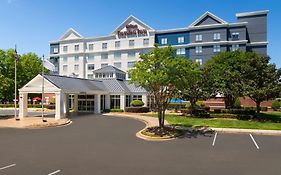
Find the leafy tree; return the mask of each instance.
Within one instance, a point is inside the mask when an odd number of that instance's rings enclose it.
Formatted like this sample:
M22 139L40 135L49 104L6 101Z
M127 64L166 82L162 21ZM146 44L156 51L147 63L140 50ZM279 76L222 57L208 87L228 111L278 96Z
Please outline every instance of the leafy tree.
M190 101L192 110L196 105L196 102L200 99L205 99L208 95L207 91L205 89L204 84L204 80L205 80L203 72L198 63L196 63L189 59L183 58L177 58L179 64L175 65L174 66L177 72L175 76L176 76L175 80L177 80L176 87L177 88L181 98L185 99Z
M209 92L213 96L220 94L224 96L225 102L225 108L233 108L234 106L235 99L240 96L243 96L243 78L242 76L244 72L244 67L246 60L244 56L243 57L243 52L236 51L234 52L222 52L215 56L206 63L204 67L204 71L205 85Z
M239 97L238 96L235 100L234 104L234 108L241 108L241 102Z
M0 50L0 79L1 83L0 92L0 99L4 100L5 101L12 101L14 98L14 80L15 72L14 74L15 66L15 53L13 49L9 49L11 50L3 51L5 50ZM20 88L37 75L37 74L42 72L42 62L38 56L36 54L32 53L26 53L28 54L23 54L20 58L18 63L17 64L17 88ZM47 72L47 69L44 69L45 72Z
M260 103L265 100L270 100L268 99L274 98L278 96L280 91L280 80L281 70L276 68L275 64L270 64L269 62L270 58L268 57L262 57L258 55L255 53L245 52L244 56L247 60L247 64L244 65L244 70L245 70L243 75L244 81L245 95L249 96L256 103L257 113L259 113L261 108Z
M165 111L168 105L168 101L172 98L176 91L175 84L175 70L173 66L177 64L178 59L174 59L174 54L175 50L170 46L163 48L159 48L156 46L153 50L146 54L143 54L139 57L142 59L134 65L134 69L131 69L129 72L131 76L131 83L134 83L146 89L155 99L155 106L158 113L159 127L163 129L164 127Z
M271 108L275 111L279 109L280 109L280 105L279 101L275 100L273 100L271 106Z

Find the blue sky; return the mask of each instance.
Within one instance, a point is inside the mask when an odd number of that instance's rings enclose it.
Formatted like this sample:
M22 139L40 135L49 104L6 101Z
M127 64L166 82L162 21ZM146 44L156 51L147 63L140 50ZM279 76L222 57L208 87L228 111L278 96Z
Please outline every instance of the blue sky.
M88 37L102 36L107 35L111 32L131 14L138 18L155 29L164 29L186 27L208 10L228 22L236 22L235 13L260 10L270 10L268 17L268 53L272 58L271 62L276 64L280 69L281 65L280 43L281 39L280 29L281 27L281 0L141 0L137 1L129 0L0 0L0 49L6 49L13 48L17 43L19 53L34 52L40 56L44 54L48 56L49 50L49 42L57 39L66 32L68 28L72 27L83 36Z

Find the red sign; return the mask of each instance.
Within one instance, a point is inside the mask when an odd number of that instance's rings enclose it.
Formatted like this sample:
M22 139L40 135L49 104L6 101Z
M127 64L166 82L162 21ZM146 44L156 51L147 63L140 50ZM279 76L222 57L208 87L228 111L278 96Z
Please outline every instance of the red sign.
M124 37L134 35L142 36L147 35L147 30L145 29L138 29L138 25L130 24L126 25L126 27L127 31L118 31L117 33L119 37Z

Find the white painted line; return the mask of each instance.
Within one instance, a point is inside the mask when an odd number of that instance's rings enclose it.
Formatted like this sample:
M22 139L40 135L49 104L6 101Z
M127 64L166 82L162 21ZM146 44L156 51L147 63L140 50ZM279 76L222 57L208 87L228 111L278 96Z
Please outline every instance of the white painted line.
M215 144L216 139L217 135L217 133L216 131L213 141L212 146L216 145Z
M16 164L10 164L12 165L8 165L4 167L1 167L0 170L2 170L13 167L14 166L16 166Z
M48 174L49 175L53 175L58 173L62 170L57 170L53 172Z
M249 134L257 149L259 149L259 147L256 142L253 136L251 135L253 134Z

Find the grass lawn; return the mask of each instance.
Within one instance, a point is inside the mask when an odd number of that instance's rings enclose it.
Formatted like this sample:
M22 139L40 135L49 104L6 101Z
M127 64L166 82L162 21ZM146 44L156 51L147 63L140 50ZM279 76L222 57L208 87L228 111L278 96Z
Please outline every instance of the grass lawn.
M211 127L218 128L231 128L250 129L254 129L275 130L281 130L281 112L265 112L260 114L260 116L264 118L268 118L272 121L275 121L273 122L268 122L270 121L265 122L253 121L249 121L233 119L213 118L209 119L201 118L194 118L179 116L175 115L167 114L165 119L171 124L181 125L186 126L192 127L201 126ZM151 114L154 118L158 116L155 114Z

